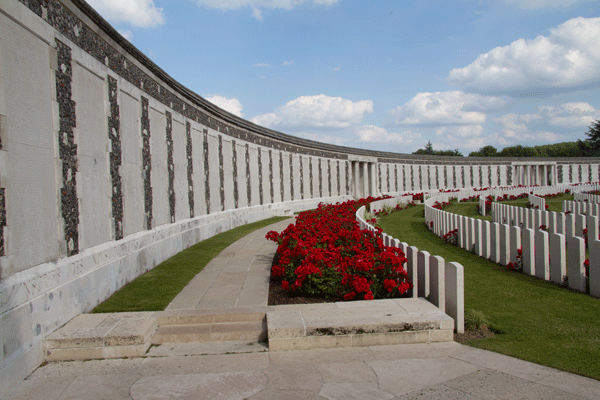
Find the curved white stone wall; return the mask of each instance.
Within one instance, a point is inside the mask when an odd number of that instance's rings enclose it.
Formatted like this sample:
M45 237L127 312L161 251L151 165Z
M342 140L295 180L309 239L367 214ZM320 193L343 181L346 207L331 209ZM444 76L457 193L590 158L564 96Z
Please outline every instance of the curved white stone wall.
M42 339L77 314L88 311L128 281L199 240L247 222L315 207L321 201L340 201L349 197L434 189L537 183L599 181L600 159L542 159L538 160L442 158L368 151L318 143L262 128L221 110L178 83L136 49L81 0L5 0L0 2L0 318L0 339L4 347L0 355L0 396L43 361Z

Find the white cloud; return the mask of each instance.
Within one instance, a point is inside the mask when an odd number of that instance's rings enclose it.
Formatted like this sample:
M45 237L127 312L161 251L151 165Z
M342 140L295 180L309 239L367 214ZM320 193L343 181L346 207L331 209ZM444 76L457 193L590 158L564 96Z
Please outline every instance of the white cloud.
M486 116L484 112L498 110L505 106L506 102L500 97L483 96L478 94L470 94L459 91L451 91L447 92L438 92L432 93L426 92L417 94L407 103L394 109L389 112L394 119L394 123L398 125L417 125L480 124L485 122Z
M490 93L511 92L518 92L532 89L547 88L561 89L599 84L600 78L600 18L588 18L578 17L567 21L556 28L550 29L550 36L540 36L531 40L519 39L506 46L493 48L490 52L481 55L467 67L452 70L447 78L450 82L471 91Z
M483 127L480 125L463 125L461 126L442 126L435 129L436 135L440 136L444 136L448 138L457 138L455 137L464 138L480 136L483 132Z
M243 118L242 110L242 106L241 102L237 99L233 98L231 100L219 95L216 95L211 97L205 97L205 99L223 109L239 117Z
M494 135L498 144L505 146L528 142L549 143L555 143L566 139L566 135L557 134L554 132L543 130L531 130L528 125L534 121L538 121L544 118L538 114L520 114L508 113L494 120L502 126L502 130Z
M255 67L270 67L270 64L266 63L258 63L253 65Z
M288 60L290 61L284 61L282 64L282 66L290 66L295 64L296 63L292 60Z
M339 72L341 70L341 66L338 65L337 67L333 68L334 73L335 72Z
M88 2L95 10L112 23L118 23L125 22L137 27L155 27L165 23L164 13L162 8L157 8L154 4L154 0L88 0Z
M389 132L384 128L372 125L364 125L357 128L356 133L361 142L380 143L387 143L392 142L408 144L413 143L415 139L421 138L421 133L410 131L406 131L402 133L397 133Z
M574 102L572 103L565 103L558 107L548 106L539 107L539 114L544 115L548 120L548 124L570 128L583 127L589 127L593 121L600 118L600 110L597 110L587 102Z
M316 5L329 7L337 4L342 0L259 0L195 0L198 5L216 9L223 11L230 11L248 7L252 9L253 15L257 20L262 21L262 8L275 9L290 10L305 3L312 3Z
M554 8L561 7L565 8L575 4L585 2L589 2L593 0L505 0L506 3L510 4L514 4L517 8L530 9L530 10L550 7Z
M287 127L313 127L344 128L360 122L364 115L373 112L373 102L370 100L363 100L355 102L338 97L330 97L322 94L314 96L303 96L288 102L271 113L264 114L253 117L251 121L259 125L270 127L280 126Z
M119 35L120 34L126 39L131 42L133 38L133 34L131 30L118 30Z
M253 7L252 9L252 13L253 17L257 19L259 21L263 21L262 12L262 10Z

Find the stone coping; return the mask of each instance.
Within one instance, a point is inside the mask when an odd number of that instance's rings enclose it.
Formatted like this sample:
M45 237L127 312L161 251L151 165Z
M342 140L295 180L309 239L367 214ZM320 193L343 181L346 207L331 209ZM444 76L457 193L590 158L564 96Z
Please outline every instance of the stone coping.
M282 350L379 345L388 344L440 342L453 340L454 320L423 298L404 298L398 299L273 306L238 308L227 308L96 314L81 314L43 340L45 361L122 358L120 357L141 357L147 352L158 326L173 325L194 325L224 323L240 323L263 320L266 315L269 345L269 351Z

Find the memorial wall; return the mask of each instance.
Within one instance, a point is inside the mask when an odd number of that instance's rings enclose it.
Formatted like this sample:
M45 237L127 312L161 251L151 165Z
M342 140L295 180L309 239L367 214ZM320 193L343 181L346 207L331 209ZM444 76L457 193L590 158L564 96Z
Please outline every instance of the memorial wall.
M246 223L317 207L319 202L333 202L385 193L418 192L436 189L599 181L600 159L489 159L418 156L347 148L302 139L260 127L216 107L171 78L122 37L85 2L78 0L0 0L0 319L0 339L4 347L0 355L0 396L43 361L42 339L80 313L87 312L125 284L185 248L218 233Z

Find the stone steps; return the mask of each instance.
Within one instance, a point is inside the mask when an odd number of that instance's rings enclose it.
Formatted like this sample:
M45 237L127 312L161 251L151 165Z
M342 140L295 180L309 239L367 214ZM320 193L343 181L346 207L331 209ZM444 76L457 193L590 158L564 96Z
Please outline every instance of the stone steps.
M269 350L285 350L319 348L406 344L453 341L454 320L422 297L370 301L360 301L294 306L278 306L276 312L267 312Z
M173 310L158 312L99 314L86 314L78 316L44 340L45 360L51 361L97 359L144 356L152 344L156 346L151 350L154 356L170 348L177 348L181 351L207 352L214 351L233 351L248 352L321 348L423 343L453 341L454 320L422 297L383 300L273 306L205 309L195 310Z
M152 338L152 344L175 343L183 343L212 341L253 341L255 342L266 341L267 337L267 332L266 321L261 321L217 323L190 324L159 326Z
M150 312L141 312L137 313L83 314L76 317L64 326L51 334L43 342L45 361L101 359L129 357L141 357L146 353L151 344L152 335L158 326L156 318L152 318Z

